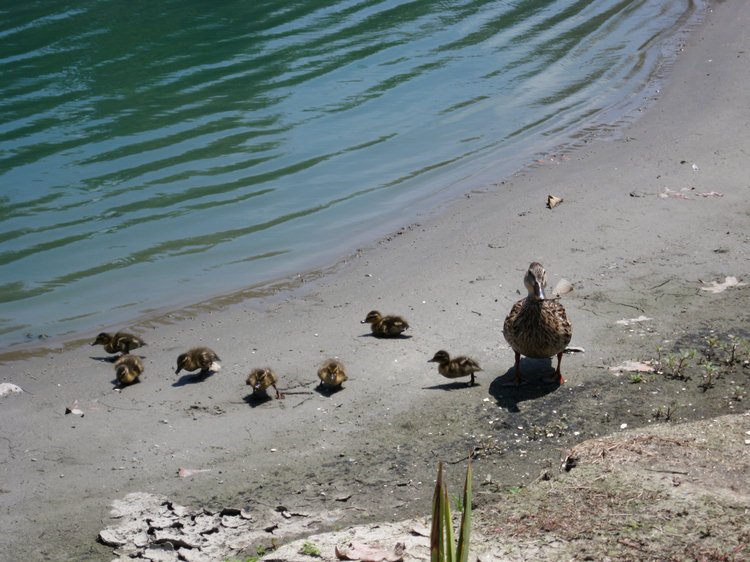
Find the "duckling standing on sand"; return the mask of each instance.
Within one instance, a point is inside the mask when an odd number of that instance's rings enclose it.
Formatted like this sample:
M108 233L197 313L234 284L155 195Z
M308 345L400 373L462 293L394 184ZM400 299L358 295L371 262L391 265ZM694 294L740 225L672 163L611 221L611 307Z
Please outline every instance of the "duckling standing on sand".
M524 283L528 292L528 296L514 304L504 323L503 335L515 353L515 377L506 385L518 385L524 381L520 369L520 355L532 358L546 358L557 355L557 367L553 375L543 378L544 382L561 384L565 382L561 374L560 366L562 355L572 337L572 329L564 308L558 300L545 299L544 290L547 283L546 272L542 265L532 261L524 277Z
M475 386L475 372L483 370L475 360L469 357L461 356L451 359L449 353L444 350L440 350L427 362L434 362L438 363L438 370L441 375L448 378L457 378L467 376L471 377L468 386Z
M269 368L256 368L249 374L246 382L253 388L253 396L257 392L266 392L270 385L276 390L276 398L280 399L285 397L278 389L276 385L277 378L274 372Z
M367 323L371 324L371 329L374 336L382 338L391 338L400 336L400 334L409 328L409 324L400 316L387 315L383 318L378 311L374 310L368 313L365 319L360 322L363 324Z
M118 332L113 335L109 333L103 332L97 336L95 340L91 345L96 345L100 344L104 346L105 351L112 354L117 353L128 354L132 350L140 347L146 345L144 341L139 336L124 332Z
M121 386L125 386L136 382L140 374L142 374L144 370L143 364L140 358L136 356L127 354L118 358L114 364L116 378Z
M216 353L210 349L205 347L196 347L178 356L177 363L176 375L183 369L187 371L193 371L200 369L200 376L206 375L210 372L217 372L222 366L218 363L220 359Z
M325 384L331 389L340 388L343 382L349 379L348 378L344 366L341 362L335 359L328 359L320 368L317 373L320 379L319 386Z

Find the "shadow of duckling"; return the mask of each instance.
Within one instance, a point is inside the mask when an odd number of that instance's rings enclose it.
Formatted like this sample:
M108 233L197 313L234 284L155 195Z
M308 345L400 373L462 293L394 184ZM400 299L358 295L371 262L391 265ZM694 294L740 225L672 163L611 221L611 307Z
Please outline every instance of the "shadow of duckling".
M252 408L254 408L270 402L272 401L272 397L265 391L255 391L250 393L243 397L243 401Z
M429 386L421 387L425 390L437 390L452 391L454 390L470 388L472 385L470 385L465 381L461 382L451 382ZM480 386L478 383L473 386Z
M179 387L184 386L190 384L195 384L203 382L215 374L212 370L207 372L189 373L184 374L176 381L172 385L172 387Z

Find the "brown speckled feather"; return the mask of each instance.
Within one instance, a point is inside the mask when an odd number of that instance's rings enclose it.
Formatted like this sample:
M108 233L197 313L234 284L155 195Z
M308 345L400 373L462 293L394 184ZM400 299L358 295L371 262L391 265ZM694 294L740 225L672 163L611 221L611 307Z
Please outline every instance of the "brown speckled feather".
M320 378L321 384L325 384L332 388L340 387L342 383L348 380L348 376L342 363L334 359L329 359L318 369L318 377Z
M143 373L144 367L140 358L132 355L123 355L114 364L117 381L122 385L127 385L132 383Z
M504 336L514 351L527 357L536 358L545 358L554 356L565 350L572 338L572 329L563 306L557 300L548 300L536 301L532 299L526 298L515 303L505 321L503 331Z

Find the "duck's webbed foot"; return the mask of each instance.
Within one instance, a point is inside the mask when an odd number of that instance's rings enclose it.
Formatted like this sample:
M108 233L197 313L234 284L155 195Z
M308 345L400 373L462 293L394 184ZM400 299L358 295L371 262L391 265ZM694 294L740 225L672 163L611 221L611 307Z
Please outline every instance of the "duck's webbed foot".
M557 356L558 361L556 370L553 374L545 377L541 380L545 383L562 385L566 382L561 374L561 370L560 368L563 352L560 352Z

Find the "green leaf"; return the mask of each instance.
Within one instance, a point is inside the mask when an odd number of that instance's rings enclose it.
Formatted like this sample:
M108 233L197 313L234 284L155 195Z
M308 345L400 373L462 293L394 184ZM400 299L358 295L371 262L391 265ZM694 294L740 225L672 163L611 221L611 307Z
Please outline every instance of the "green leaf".
M468 562L470 538L471 518L471 481L472 479L470 459L469 458L464 489L463 502L464 509L462 515L458 541L457 553L458 555L457 562Z

